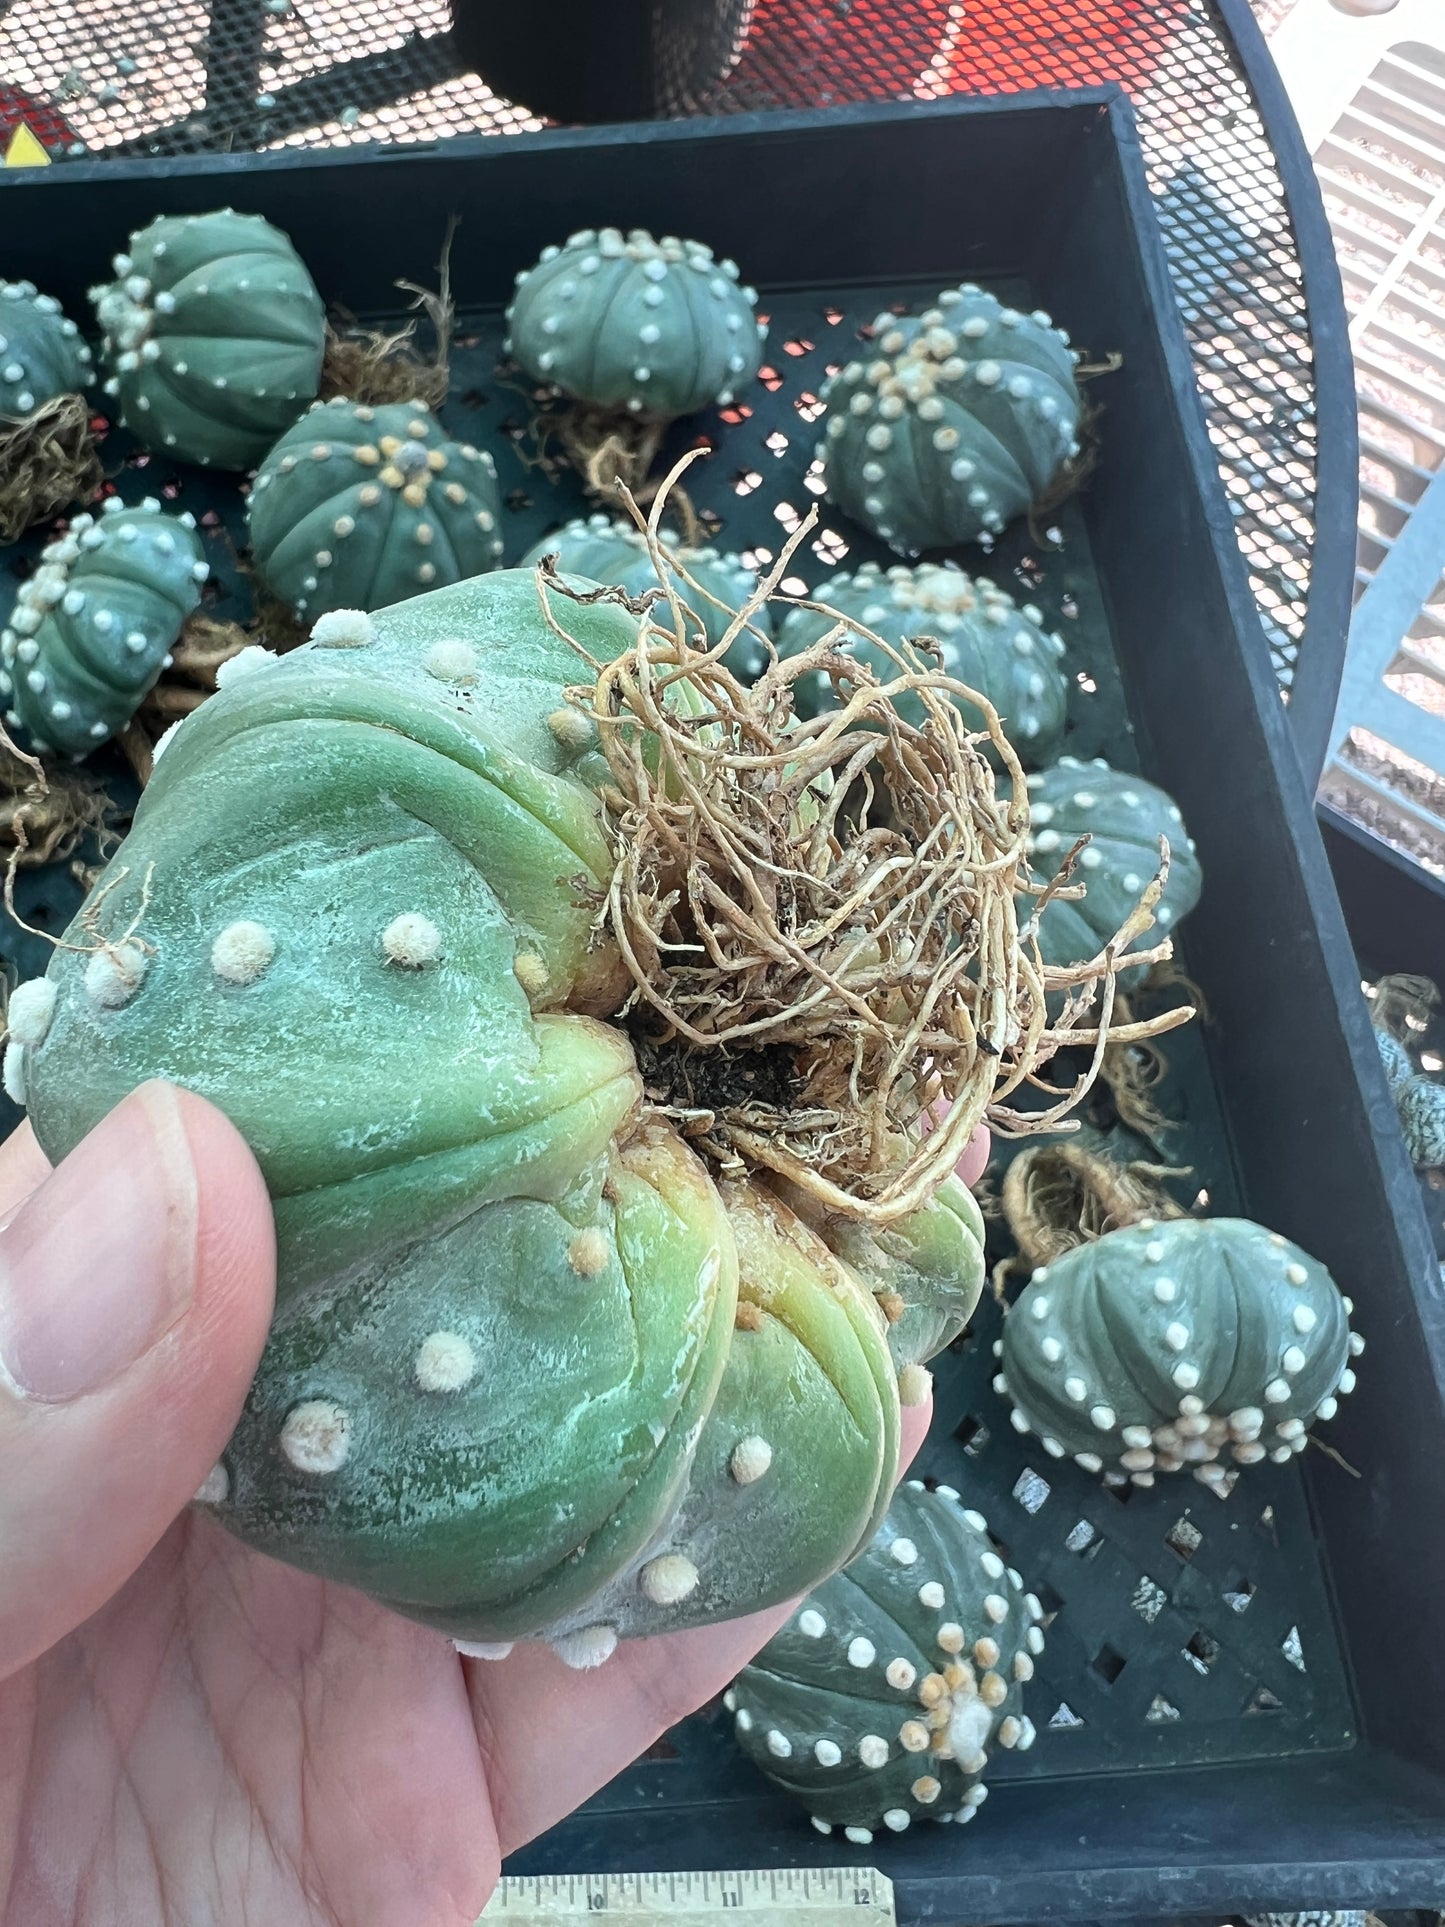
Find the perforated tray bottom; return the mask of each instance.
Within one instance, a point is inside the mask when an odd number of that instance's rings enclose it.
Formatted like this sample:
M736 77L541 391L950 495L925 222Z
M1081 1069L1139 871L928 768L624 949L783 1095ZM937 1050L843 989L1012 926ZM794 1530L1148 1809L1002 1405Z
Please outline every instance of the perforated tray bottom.
M938 1362L938 1417L921 1469L956 1485L977 1505L1050 1611L1048 1643L1029 1702L1040 1736L1032 1752L999 1757L997 1777L1070 1775L1131 1766L1161 1768L1342 1747L1351 1741L1350 1710L1302 1482L1293 1468L1254 1467L1223 1503L1189 1477L1118 1493L1018 1436L990 1385L999 1312L986 1305L961 1347ZM720 442L721 453L689 475L689 492L721 543L765 564L815 503L822 523L800 549L794 589L812 588L840 567L889 556L821 503L813 456L825 374L855 353L859 329L891 301L913 306L936 290L917 286L764 296L771 315L769 362L744 402L722 421L702 416L675 431L674 447ZM961 553L961 563L1037 604L1067 638L1073 672L1069 753L1136 762L1080 503L1057 516L1058 541L1035 546L1017 525L991 554ZM453 360L453 399L442 413L455 434L494 450L505 500L508 561L586 504L571 477L556 486L523 460L532 398L496 373L499 323L489 316L463 320ZM118 487L128 500L152 491L198 514L214 571L211 613L246 616L235 552L246 538L235 484L136 453L119 430L105 448L111 464L128 448ZM757 1779L713 1714L699 1719L598 1797L604 1807L670 1799L756 1795ZM1206 1186L1217 1213L1241 1207L1207 1067L1208 1031L1172 1035L1165 1107L1183 1119L1170 1156L1196 1170L1185 1197ZM62 870L23 876L19 902L27 914L57 931L74 911L78 894ZM7 932L2 947L23 976L44 968L45 944ZM999 283L1003 297L1032 307L1027 288ZM0 609L14 585L0 575Z

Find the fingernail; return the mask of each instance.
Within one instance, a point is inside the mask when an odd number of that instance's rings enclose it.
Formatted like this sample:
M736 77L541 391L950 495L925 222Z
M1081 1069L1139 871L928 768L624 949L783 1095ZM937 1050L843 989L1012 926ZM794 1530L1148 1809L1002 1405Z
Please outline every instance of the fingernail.
M100 1390L141 1358L185 1313L193 1296L197 1213L195 1170L175 1091L153 1082L132 1093L78 1145L0 1232L0 1369L19 1393L39 1401L62 1402Z

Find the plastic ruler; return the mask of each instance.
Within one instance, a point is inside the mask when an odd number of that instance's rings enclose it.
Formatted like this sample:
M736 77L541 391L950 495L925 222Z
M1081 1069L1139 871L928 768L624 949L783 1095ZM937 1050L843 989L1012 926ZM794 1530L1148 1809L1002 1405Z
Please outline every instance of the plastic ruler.
M821 1869L607 1875L571 1875L503 1878L477 1925L505 1922L517 1927L568 1927L586 1919L603 1919L613 1927L650 1927L664 1920L677 1927L835 1927L895 1927L892 1882L873 1869Z

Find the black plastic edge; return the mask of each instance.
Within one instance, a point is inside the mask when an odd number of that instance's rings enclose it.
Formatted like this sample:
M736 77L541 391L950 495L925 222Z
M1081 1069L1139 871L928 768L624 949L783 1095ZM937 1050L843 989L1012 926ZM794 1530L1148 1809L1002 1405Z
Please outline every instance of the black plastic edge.
M1398 970L1445 980L1445 878L1438 877L1331 806L1322 804L1317 811L1323 838L1361 970L1382 974Z

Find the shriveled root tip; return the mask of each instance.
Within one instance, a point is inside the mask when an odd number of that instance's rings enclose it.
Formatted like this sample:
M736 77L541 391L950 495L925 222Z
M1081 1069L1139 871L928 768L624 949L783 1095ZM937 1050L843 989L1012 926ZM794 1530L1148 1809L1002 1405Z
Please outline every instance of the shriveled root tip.
M0 859L18 867L37 867L69 857L89 833L103 833L113 802L99 783L79 771L61 765L46 772L43 788L29 765L19 761L0 748Z
M29 527L76 502L92 500L103 483L103 471L91 432L89 409L83 396L71 394L55 398L19 421L0 420L0 544L15 541Z
M553 444L562 460L578 474L587 493L612 509L617 503L619 487L636 494L643 490L667 430L667 423L639 419L627 413L601 409L584 403L566 401L538 409L531 424L537 459L542 468L555 471L557 456L552 453Z
M1100 1077L1111 1094L1119 1121L1128 1129L1154 1142L1170 1129L1172 1121L1156 1104L1153 1093L1168 1074L1168 1059L1156 1039L1145 1039L1123 1044L1114 1043L1105 1048L1100 1067ZM1133 1022L1133 1011L1122 995L1115 995L1115 1016L1121 1024Z
M1014 1157L1004 1177L1002 1196L1003 1214L1027 1268L1051 1263L1065 1252L1146 1217L1175 1220L1189 1215L1161 1185L1166 1177L1184 1175L1177 1169L1138 1162L1123 1166L1073 1143L1031 1146Z

